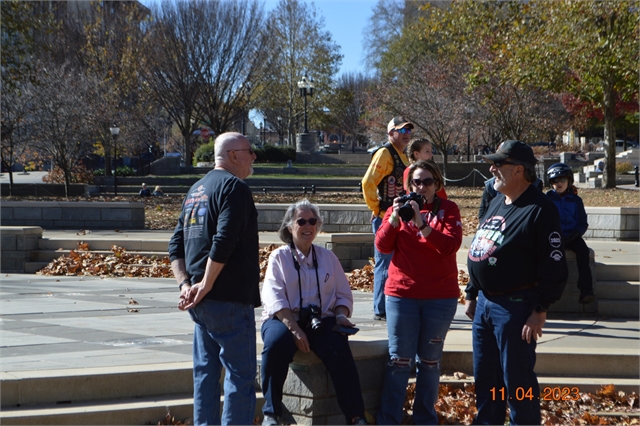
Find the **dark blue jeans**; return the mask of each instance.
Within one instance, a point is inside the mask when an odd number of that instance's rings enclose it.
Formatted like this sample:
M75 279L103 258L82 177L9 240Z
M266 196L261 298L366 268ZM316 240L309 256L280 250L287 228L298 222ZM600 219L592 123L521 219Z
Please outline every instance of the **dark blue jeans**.
M566 243L564 247L575 252L579 276L578 279L577 286L580 291L593 291L593 280L591 270L589 264L589 249L582 237L578 237Z
M484 291L479 293L472 329L474 374L475 380L476 402L478 413L473 424L504 425L506 413L506 405L509 404L511 425L539 425L541 421L539 397L539 386L534 369L536 358L536 343L533 339L529 344L521 336L523 327L532 310L531 301L533 290L529 289L502 296L485 296Z
M334 317L322 318L323 333L315 333L310 329L304 330L308 338L311 350L320 358L331 377L339 406L345 416L346 424L350 424L354 417L364 418L364 406L358 372L349 345L347 336L331 331L336 322ZM297 350L292 333L288 329L279 319L273 318L263 323L261 330L263 343L261 374L262 378L262 389L265 402L262 409L264 415L278 416L282 415L282 397L283 387L287 376L289 364L293 359Z

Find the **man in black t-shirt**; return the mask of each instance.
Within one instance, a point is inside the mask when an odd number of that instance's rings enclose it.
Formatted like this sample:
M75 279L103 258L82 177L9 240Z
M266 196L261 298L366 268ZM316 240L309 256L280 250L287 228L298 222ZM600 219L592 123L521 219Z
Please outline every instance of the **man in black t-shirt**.
M215 168L191 187L183 203L181 215L169 244L169 251L172 269L180 288L179 309L188 311L195 324L193 345L194 425L231 424L253 424L256 401L254 384L256 371L256 330L254 308L260 305L259 284L259 251L257 213L249 186L243 181L253 173L252 165L256 156L247 138L238 133L223 133L215 140ZM223 366L226 371L224 385L224 410L220 414L220 375Z
M476 401L478 413L474 424L503 424L508 402L511 424L540 424L539 385L534 371L536 342L542 333L548 307L561 298L568 274L559 216L556 208L544 194L532 185L536 178L535 169L536 159L530 147L519 141L506 141L495 154L483 156L491 165L490 170L495 177L494 188L498 193L481 219L479 227L470 247L467 262L470 280L466 290L466 313L473 321L472 334Z

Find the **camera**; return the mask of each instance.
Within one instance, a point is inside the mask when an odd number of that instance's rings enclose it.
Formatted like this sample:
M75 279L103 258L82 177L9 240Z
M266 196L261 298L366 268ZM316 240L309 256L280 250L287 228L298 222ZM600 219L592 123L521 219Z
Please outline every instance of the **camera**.
M403 221L408 222L412 220L415 213L410 203L411 199L412 200L416 201L420 211L423 207L423 197L415 192L411 192L411 193L400 196L399 202L403 205L399 209L398 213Z
M308 306L300 309L299 317L301 323L305 328L309 326L314 332L318 333L323 330L323 326L321 320L321 309L316 305L312 304Z

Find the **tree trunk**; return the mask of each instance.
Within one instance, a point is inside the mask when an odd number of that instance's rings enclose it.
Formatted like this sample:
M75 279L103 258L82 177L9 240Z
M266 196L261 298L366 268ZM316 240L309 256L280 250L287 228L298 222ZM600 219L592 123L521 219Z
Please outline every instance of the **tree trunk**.
M615 96L612 85L608 85L604 92L604 139L606 144L608 144L605 150L605 169L603 175L603 188L616 188L616 157L615 134Z
M191 162L191 130L189 129L184 129L187 130L183 133L184 145L184 152L185 157L184 161L185 167L189 167L192 165Z

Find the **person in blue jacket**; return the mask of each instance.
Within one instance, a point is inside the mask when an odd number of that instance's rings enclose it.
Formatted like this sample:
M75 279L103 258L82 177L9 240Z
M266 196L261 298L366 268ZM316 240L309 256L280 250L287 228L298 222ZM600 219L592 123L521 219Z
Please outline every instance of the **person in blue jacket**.
M553 201L559 211L565 248L572 250L576 255L579 276L577 285L580 291L579 304L591 304L595 299L592 276L589 264L589 249L582 237L588 228L587 216L582 199L577 194L577 189L573 184L573 172L567 164L561 163L556 163L547 170L547 176L552 189L545 194Z

